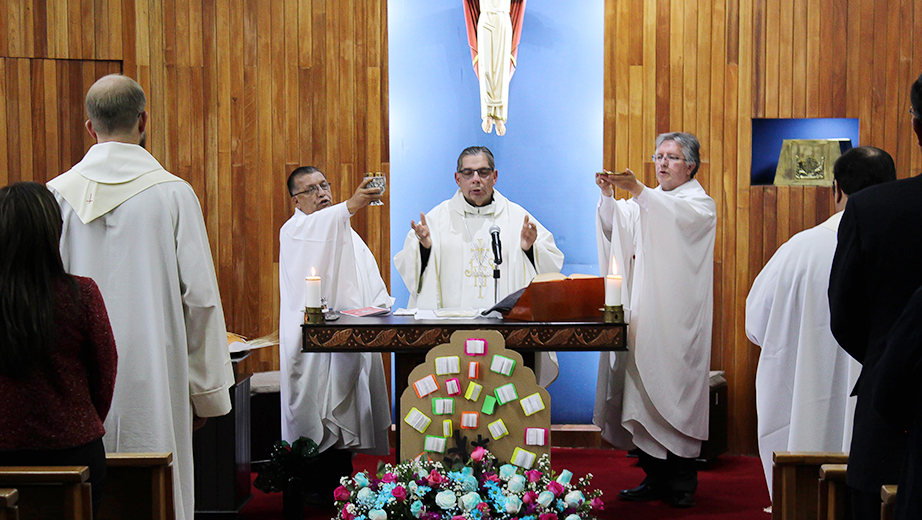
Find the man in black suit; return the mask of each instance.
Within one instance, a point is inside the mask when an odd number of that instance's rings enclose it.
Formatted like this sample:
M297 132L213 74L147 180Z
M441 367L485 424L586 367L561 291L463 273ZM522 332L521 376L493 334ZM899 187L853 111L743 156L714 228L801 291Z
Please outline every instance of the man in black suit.
M838 243L831 271L829 294L832 332L839 344L863 366L855 391L857 398L853 435L848 465L847 482L852 491L853 519L880 518L880 486L897 482L906 447L906 434L885 422L873 406L871 393L876 375L876 365L886 349L888 334L912 295L922 284L922 176L918 176L870 187L850 197L838 231ZM922 75L911 88L912 124L920 145L922 138Z

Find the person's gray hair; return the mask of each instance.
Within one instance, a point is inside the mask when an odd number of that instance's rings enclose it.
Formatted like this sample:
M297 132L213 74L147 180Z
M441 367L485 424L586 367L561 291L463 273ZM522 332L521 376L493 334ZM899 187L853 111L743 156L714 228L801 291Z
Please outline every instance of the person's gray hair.
M655 144L657 150L666 141L675 141L682 147L686 162L695 164L689 178L694 178L700 166L700 143L698 139L694 134L683 132L670 132L661 134L657 136Z
M464 157L482 154L486 156L490 169L495 169L494 157L491 151L485 146L472 146L463 150L459 156L457 162L457 167L456 171L460 172L462 168L462 162Z
M139 117L146 109L146 96L141 86L131 78L120 74L110 74L96 81L87 92L85 104L88 117L92 124L94 129L98 134L109 135L125 132L130 132L137 123Z

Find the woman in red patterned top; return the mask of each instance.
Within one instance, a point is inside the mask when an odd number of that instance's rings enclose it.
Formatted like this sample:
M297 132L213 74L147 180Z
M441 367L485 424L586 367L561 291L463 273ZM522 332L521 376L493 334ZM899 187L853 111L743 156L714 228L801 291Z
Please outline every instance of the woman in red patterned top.
M95 513L104 487L106 464L102 438L105 432L103 422L110 407L116 374L117 355L105 305L93 279L68 275L64 270L59 250L62 222L60 208L51 193L41 184L23 181L0 189L0 300L0 465L80 465L89 467Z

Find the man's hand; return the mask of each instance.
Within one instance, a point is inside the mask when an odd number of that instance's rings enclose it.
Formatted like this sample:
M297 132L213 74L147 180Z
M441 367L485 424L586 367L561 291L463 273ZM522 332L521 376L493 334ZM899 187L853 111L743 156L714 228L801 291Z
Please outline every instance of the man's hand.
M354 215L356 211L367 206L370 202L379 200L383 194L381 188L366 188L367 184L372 181L373 177L366 177L360 184L351 198L347 200L347 208L351 215Z
M192 424L193 428L193 432L198 430L205 426L207 421L207 417L199 417L194 415Z
M614 193L611 183L605 178L607 177L606 173L601 173L597 172L595 175L595 182L599 187L603 196L608 197L612 197Z
M526 214L521 232L521 239L520 246L523 251L528 251L533 245L537 238L537 228L535 224L530 222L528 216Z
M626 169L624 173L615 173L596 175L611 186L628 191L634 196L639 196L642 191L646 186L638 180L635 175L630 169ZM597 184L600 182L597 178Z
M417 238L422 246L427 249L431 248L432 243L430 231L426 221L425 215L421 212L420 215L420 220L419 224L412 220L411 221L411 226L415 233Z

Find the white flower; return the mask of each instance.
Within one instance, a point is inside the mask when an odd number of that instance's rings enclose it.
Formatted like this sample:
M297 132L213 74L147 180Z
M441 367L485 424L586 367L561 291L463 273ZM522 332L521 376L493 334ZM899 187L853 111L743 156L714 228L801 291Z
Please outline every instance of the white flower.
M549 491L542 491L537 498L537 502L544 507L548 507L554 499L554 494Z
M443 509L450 509L455 507L457 502L457 498L453 492L445 490L439 492L436 496L435 501L438 506Z
M360 502L373 500L376 494L369 487L364 487L359 490L357 497Z
M373 509L368 512L368 520L387 520L387 515L386 511L379 509Z
M583 493L577 490L575 490L566 494L564 500L568 506L577 507L582 504L585 500Z
M525 490L526 478L522 475L517 474L512 476L507 485L508 491L512 493L521 493Z
M567 520L580 520L580 518L578 515L574 514L570 514L564 519Z
M507 496L506 498L505 509L507 513L514 515L518 513L521 508L523 504L521 500L516 496Z
M470 492L461 497L461 506L464 511L470 511L474 509L482 500L479 494L475 492Z

